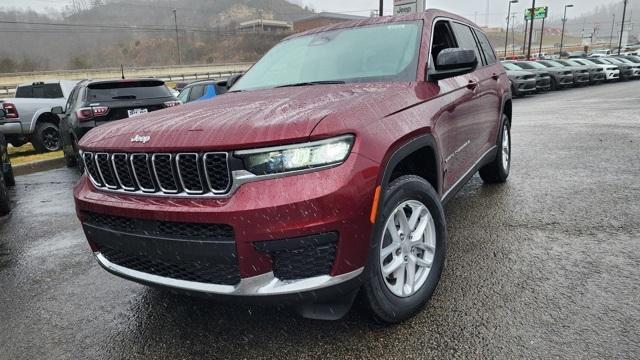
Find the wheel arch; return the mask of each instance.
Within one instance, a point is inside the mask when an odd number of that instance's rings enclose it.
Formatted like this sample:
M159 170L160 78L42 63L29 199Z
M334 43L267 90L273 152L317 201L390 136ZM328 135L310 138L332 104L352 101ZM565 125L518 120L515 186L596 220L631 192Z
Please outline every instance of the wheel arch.
M430 134L426 134L410 139L394 149L384 164L382 176L380 183L383 188L387 186L395 179L403 175L414 175L422 177L430 183L438 194L441 194L442 179L441 178L441 167L440 156L435 138Z
M30 129L30 133L34 133L38 124L44 122L49 122L54 124L59 127L60 125L60 117L50 112L50 109L40 109L34 115L32 119Z

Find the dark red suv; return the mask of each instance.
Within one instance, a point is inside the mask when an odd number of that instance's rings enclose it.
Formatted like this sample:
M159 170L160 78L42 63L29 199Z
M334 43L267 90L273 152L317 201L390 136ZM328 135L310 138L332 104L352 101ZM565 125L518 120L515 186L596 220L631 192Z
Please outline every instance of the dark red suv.
M468 20L442 11L432 10L417 15L375 18L329 26L289 37L273 48L223 96L105 125L88 133L79 143L87 172L75 189L76 209L98 263L111 273L141 283L229 300L296 304L303 316L329 319L345 315L358 291L379 321L399 322L418 312L430 298L440 278L445 260L447 232L442 205L478 171L486 183L504 182L509 174L511 106L510 83L484 33Z

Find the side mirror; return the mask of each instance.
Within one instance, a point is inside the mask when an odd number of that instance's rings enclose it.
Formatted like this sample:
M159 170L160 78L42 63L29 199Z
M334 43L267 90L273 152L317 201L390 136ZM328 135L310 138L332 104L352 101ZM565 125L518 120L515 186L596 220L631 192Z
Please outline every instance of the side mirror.
M226 83L226 85L227 89L231 89L236 82L241 79L243 75L241 74L237 74L229 77Z
M51 113L58 115L64 114L65 112L64 108L61 106L56 106L51 109Z
M435 65L435 71L432 71L429 75L429 80L439 80L462 75L474 71L478 64L478 60L474 50L470 50L459 48L448 48L443 50L438 54Z
M0 118L5 118L7 114L5 109L1 108L0 108Z

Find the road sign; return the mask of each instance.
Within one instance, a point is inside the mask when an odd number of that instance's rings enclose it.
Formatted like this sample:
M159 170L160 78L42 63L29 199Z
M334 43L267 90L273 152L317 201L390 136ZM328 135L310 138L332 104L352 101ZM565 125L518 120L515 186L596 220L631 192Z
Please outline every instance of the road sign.
M525 20L531 21L533 17L533 19L546 19L548 15L548 7L537 7L535 8L530 8L525 10Z
M425 11L425 0L394 0L394 15L403 15L421 12Z

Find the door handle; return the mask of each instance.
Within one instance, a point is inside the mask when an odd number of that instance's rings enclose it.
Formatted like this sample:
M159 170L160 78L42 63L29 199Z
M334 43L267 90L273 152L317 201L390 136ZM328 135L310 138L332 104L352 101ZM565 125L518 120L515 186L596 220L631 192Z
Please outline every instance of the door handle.
M471 90L475 90L478 86L478 82L473 80L469 80L469 83L467 84L467 88Z
M499 75L497 73L493 73L492 78L497 81L499 79Z

